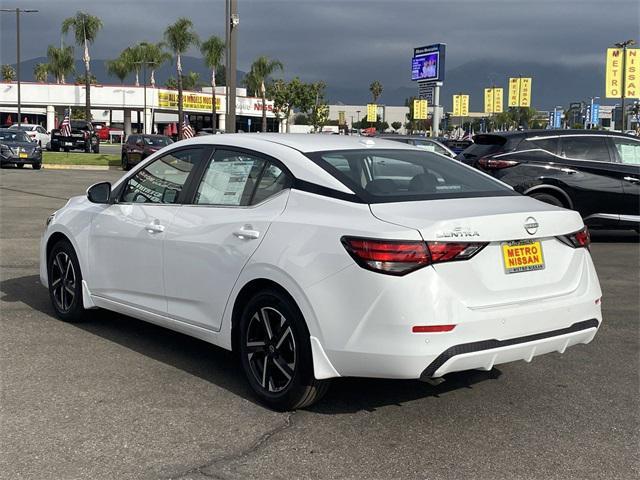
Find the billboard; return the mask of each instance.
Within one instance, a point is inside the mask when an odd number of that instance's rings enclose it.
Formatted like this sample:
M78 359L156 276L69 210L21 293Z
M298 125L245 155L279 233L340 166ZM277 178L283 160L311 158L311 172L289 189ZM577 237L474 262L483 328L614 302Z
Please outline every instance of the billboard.
M508 107L530 107L531 103L531 87L532 79L528 77L509 78L509 100Z
M412 59L412 71L411 79L414 81L427 81L431 82L440 81L444 81L445 67L445 44L435 44L429 46L414 48L414 53Z

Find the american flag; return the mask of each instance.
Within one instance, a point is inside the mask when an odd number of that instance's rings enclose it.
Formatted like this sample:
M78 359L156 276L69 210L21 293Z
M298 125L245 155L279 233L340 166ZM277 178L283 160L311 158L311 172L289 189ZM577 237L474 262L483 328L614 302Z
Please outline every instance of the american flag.
M195 133L189 122L188 115L184 115L184 119L182 125L182 138L185 139L191 138L195 136Z
M71 129L70 124L69 113L66 109L64 118L62 123L60 127L60 135L66 137L70 137L71 135Z

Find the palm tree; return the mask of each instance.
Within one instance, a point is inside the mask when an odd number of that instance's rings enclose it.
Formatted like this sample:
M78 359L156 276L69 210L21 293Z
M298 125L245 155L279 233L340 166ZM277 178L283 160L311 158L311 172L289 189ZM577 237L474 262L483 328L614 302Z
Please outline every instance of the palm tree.
M200 74L193 71L189 71L185 76L184 74L182 78L183 88L186 90L194 90L200 86Z
M380 96L381 96L383 91L383 87L381 83L377 79L370 84L370 85L369 89L372 95L373 99L373 103L375 104Z
M128 66L130 71L135 72L135 85L136 87L140 86L139 78L139 74L142 63L144 59L143 54L143 49L140 44L135 46L127 47L121 52L120 57Z
M150 69L150 85L155 88L156 84L155 77L155 72L164 62L171 60L171 54L163 50L165 46L164 42L152 43L142 42L140 46L142 50L142 56L144 61L147 62Z
M283 64L277 60L272 60L265 56L259 56L253 63L249 73L245 79L247 85L255 91L259 90L262 101L262 131L267 132L266 107L266 89L265 84L269 77L277 70L283 70Z
M192 45L196 45L200 42L197 35L193 30L193 24L191 20L183 17L178 19L174 24L168 26L164 33L164 37L167 44L175 56L176 63L178 94L178 138L182 140L183 103L182 80L182 68L181 57Z
M124 81L131 71L130 67L125 60L120 57L113 60L106 61L106 67L108 74L116 77L120 80L121 84L124 84Z
M220 38L214 35L205 41L201 46L201 52L203 55L206 66L211 69L212 104L212 131L215 133L217 127L216 96L215 87L216 89L216 71L222 64L225 52L225 44Z
M72 74L75 70L74 51L72 46L66 46L58 48L53 45L49 45L47 52L49 71L55 78L57 84L65 84L65 77Z
M11 65L6 64L2 65L1 70L2 80L5 82L10 82L14 80L16 76L16 74L15 70Z
M34 66L34 76L37 82L41 83L45 83L48 81L49 69L49 65L44 63L39 63Z
M103 26L102 21L97 17L84 12L78 11L75 16L65 19L62 24L62 33L65 34L72 30L74 31L74 36L76 44L84 47L83 59L85 64L85 76L84 74L86 92L85 95L85 118L90 121L91 120L90 97L90 81L91 77L90 66L89 45L93 43L97 36L98 32Z

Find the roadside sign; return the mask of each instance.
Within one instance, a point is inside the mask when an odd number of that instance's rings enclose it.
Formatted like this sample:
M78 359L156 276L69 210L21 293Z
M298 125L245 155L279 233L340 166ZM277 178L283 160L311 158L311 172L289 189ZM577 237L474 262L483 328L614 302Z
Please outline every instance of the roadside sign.
M426 120L428 117L428 104L427 100L421 99L414 99L413 104L413 120Z
M563 111L561 110L556 110L554 113L554 118L553 127L557 129L561 128L562 124L562 119Z
M367 104L367 121L370 122L376 122L377 120L377 104Z
M428 82L444 81L445 69L445 56L446 44L434 44L426 46L414 48L412 60L412 68L411 79L414 81L430 81Z
M419 98L427 100L430 104L434 103L435 84L431 83L423 82L418 82L418 94Z

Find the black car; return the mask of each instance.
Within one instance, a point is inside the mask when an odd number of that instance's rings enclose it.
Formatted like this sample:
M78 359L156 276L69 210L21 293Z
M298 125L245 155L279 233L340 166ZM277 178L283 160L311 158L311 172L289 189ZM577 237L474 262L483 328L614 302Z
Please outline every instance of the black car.
M70 124L71 136L66 136L62 135L60 129L55 129L51 131L51 149L56 152L62 149L66 152L73 149L83 150L87 153L99 153L100 148L99 137L92 123L85 120L71 120Z
M474 143L456 158L487 173L514 187L516 191L548 203L576 210L582 215L586 224L592 227L640 229L640 139L627 135L612 132L589 130L532 130L527 131L481 134L474 137Z
M145 134L132 134L127 137L126 141L122 146L121 160L123 170L128 170L135 165L157 151L174 142L168 137L163 135Z
M15 165L19 168L23 168L25 164L30 164L32 168L37 170L41 168L42 164L42 150L40 146L31 140L25 132L15 129L0 129L0 166L3 167L10 164Z

